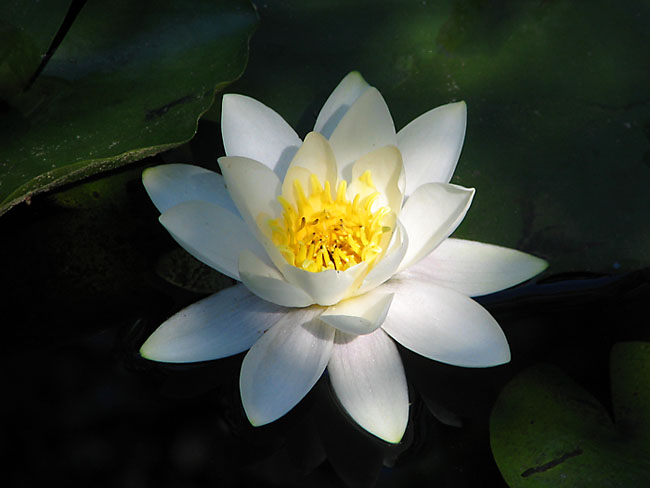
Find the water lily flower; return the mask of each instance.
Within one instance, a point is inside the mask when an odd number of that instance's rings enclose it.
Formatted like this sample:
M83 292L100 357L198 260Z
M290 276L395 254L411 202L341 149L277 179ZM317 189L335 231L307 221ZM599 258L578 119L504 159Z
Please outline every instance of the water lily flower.
M404 370L395 342L430 359L463 367L489 367L510 361L509 344L495 319L471 297L509 288L543 271L547 262L516 250L449 237L467 213L475 191L449 183L458 160L465 135L466 103L451 103L426 112L396 133L388 107L377 89L368 85L357 71L342 80L321 109L313 130L302 140L278 113L252 98L228 93L223 99L222 132L226 156L219 159L222 175L193 165L173 164L149 168L142 174L146 190L161 213L160 222L186 251L211 267L241 282L185 308L164 322L141 347L141 355L149 360L178 363L212 360L246 351L240 374L240 394L245 412L253 426L265 425L287 414L310 390L326 370L339 403L363 429L390 443L400 442L408 421L409 400Z

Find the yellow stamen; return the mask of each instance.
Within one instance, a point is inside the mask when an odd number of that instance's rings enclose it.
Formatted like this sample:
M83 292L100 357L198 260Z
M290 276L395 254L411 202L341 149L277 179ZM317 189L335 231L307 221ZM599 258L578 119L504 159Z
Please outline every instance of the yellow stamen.
M277 197L283 209L282 218L268 220L272 240L289 264L315 273L328 269L341 271L365 261L371 267L382 252L381 243L383 234L391 232L390 227L383 225L383 220L392 211L388 206L381 207L373 212L372 207L380 196L380 192L374 192L365 196L357 193L350 202L347 197L347 183L344 179L338 185L335 198L333 198L330 181L325 181L323 186L317 176L312 174L309 180L311 193L307 194L299 181L295 180L293 184L296 206L292 205L283 197ZM370 171L366 171L359 177L360 182L375 190Z

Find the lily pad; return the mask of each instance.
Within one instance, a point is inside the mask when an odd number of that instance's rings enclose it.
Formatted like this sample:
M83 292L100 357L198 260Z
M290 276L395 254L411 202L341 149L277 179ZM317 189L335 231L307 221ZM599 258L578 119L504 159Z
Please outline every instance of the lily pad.
M638 342L616 344L611 355L612 392L616 422L613 422L607 410L590 394L556 368L548 365L534 366L519 374L502 391L494 407L490 421L490 432L493 455L506 482L513 488L570 486L575 487L646 487L650 480L650 385L647 380L650 369L650 344Z
M0 116L0 214L32 195L142 158L188 141L195 133L198 119L212 104L215 92L240 75L247 60L249 38L257 22L256 14L248 2L241 0L194 0L180 3L169 0L133 2L128 0L109 2L89 0L81 10L54 54L33 84L16 96L11 97ZM25 67L9 86L14 90L18 78L25 84ZM44 7L34 13L38 19L51 13ZM6 28L29 32L17 23ZM15 38L14 43L24 45L24 38ZM8 21L23 22L19 16Z

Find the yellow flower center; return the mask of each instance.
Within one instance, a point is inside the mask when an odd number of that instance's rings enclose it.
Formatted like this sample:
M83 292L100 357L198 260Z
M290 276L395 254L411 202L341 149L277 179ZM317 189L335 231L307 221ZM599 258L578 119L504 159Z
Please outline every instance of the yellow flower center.
M367 262L371 267L383 251L380 245L383 233L391 231L382 222L391 209L387 206L381 207L373 212L371 208L379 196L379 192L370 193L364 197L357 193L351 202L346 197L347 183L344 179L339 183L335 198L332 196L330 182L325 180L324 188L315 174L310 175L311 193L307 196L298 180L293 181L297 203L295 207L282 196L277 197L284 209L282 218L268 221L272 234L272 240L289 264L313 272L318 272L328 269L342 271L362 262ZM358 179L369 187L374 188L369 170Z

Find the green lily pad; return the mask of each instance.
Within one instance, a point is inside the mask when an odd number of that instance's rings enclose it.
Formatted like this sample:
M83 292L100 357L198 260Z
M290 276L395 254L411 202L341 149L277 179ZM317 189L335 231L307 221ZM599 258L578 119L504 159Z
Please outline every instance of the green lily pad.
M638 342L616 344L611 355L612 390L615 418L615 424L606 409L590 394L556 368L545 365L532 367L519 374L502 391L494 407L490 421L491 448L496 461L506 482L513 488L570 486L575 487L645 487L650 483L650 401L650 344Z
M134 2L127 0L108 2L89 0L81 10L64 39L34 83L26 90L8 100L8 105L0 115L0 214L34 194L134 161L187 141L195 134L198 117L212 105L215 92L240 75L246 63L249 38L257 22L256 14L248 2L241 0L194 0L180 3L169 0ZM50 15L48 10L37 10L37 17ZM22 30L22 25L11 25L14 30Z
M647 183L650 176L650 58L646 52L650 41L650 3L643 0L590 2L511 0L492 2L477 0L340 2L325 1L269 0L259 6L263 24L251 43L252 56L245 75L228 90L257 98L278 111L304 136L313 126L318 110L338 81L351 70L357 70L385 96L398 129L426 110L458 99L468 102L468 124L464 148L452 183L477 188L476 198L456 236L522 249L548 259L553 273L576 270L598 272L629 271L650 265L650 234L647 230L648 212Z

